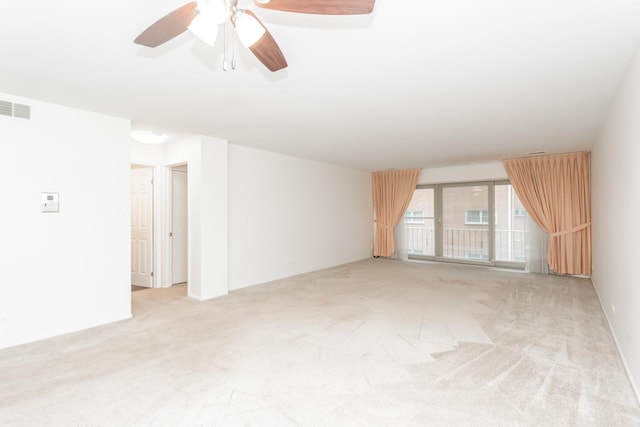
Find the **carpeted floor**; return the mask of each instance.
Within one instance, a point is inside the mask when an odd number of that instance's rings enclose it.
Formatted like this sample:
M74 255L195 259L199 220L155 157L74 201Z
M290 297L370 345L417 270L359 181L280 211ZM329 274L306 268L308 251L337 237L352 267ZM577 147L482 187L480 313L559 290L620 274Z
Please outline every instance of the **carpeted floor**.
M586 279L536 275L453 265L410 263L381 259L371 259L237 291L209 302L188 300L184 286L132 293L134 319L0 351L0 426L525 426L640 426L640 408L629 384L591 283Z

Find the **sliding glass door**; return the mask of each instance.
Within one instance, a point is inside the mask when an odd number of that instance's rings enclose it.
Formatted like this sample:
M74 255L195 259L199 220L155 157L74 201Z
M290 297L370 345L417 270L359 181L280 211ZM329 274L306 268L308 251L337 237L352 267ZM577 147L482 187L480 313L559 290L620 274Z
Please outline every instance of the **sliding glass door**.
M404 222L407 248L409 258L422 259L433 259L506 266L520 268L524 268L524 233L527 214L508 181L480 182L458 184L441 184L418 187L405 214Z
M490 260L489 245L489 226L491 221L489 217L489 185L465 185L463 186L446 186L442 188L442 222L442 257L447 258L477 261L486 261Z
M404 222L406 230L406 235L407 249L409 256L414 255L435 257L435 231L434 188L417 188L410 203L405 214Z
M509 183L501 183L495 185L495 208L496 212L495 229L495 258L498 261L513 262L525 262L525 232L527 224L527 213L512 187Z

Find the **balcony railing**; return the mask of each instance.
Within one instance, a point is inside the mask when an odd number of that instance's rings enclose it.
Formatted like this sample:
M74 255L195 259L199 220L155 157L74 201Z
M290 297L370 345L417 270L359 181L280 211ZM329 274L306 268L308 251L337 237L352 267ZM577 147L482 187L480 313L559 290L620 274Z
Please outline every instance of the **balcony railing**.
M489 261L489 241L487 229L457 228L444 228L443 233L443 256L448 258ZM495 260L520 262L524 260L524 230L495 230ZM435 233L432 227L421 226L408 224L406 237L409 254L435 256Z

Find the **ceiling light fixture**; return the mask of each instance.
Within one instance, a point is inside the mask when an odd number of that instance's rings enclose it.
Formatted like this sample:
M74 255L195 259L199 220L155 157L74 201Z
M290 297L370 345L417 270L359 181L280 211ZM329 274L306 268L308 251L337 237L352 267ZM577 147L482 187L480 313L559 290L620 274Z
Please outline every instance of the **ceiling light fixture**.
M193 34L205 43L210 46L214 46L215 41L217 37L218 31L218 25L210 20L207 16L205 12L201 12L191 23L188 28Z
M217 37L219 29L218 25L226 21L229 17L229 9L227 3L223 1L218 0L207 3L203 1L198 3L197 8L198 12L191 23L188 28L193 34L207 44L213 46Z
M245 47L248 48L252 46L263 37L266 31L263 25L253 16L238 8L234 16L234 22L237 34L240 40Z
M167 140L167 136L165 134L161 134L155 133L151 131L132 131L131 134L132 139L138 142L148 144L159 144L163 143Z

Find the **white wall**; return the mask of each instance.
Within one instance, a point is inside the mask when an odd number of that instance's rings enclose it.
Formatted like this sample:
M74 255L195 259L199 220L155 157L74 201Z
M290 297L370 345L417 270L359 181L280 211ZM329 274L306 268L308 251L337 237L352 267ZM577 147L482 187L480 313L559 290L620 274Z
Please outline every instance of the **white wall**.
M229 277L231 290L370 257L373 244L371 177L370 173L263 151L230 144L230 205Z
M592 177L593 281L635 387L637 397L640 383L640 290L637 265L640 258L640 247L638 240L640 231L640 139L640 49L635 55L600 135L592 150Z
M0 147L2 194L0 217L3 228L0 244L1 281L0 292L0 347L6 347L130 317L130 190L129 186L130 130L129 121L0 93L0 99L31 105L31 120L0 116ZM59 192L60 213L40 213L40 192Z
M197 141L190 141L192 146L188 166L189 275L189 296L202 300L228 294L228 238L229 234L228 219L228 142L208 137L197 137Z

